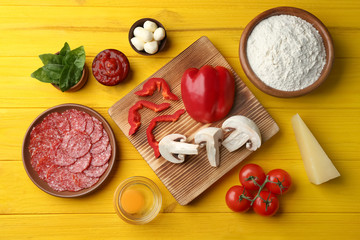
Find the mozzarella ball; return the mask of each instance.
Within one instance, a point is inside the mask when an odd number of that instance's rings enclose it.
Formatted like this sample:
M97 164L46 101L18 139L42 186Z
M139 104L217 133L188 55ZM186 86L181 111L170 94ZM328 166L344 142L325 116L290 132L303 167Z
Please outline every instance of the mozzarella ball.
M145 42L149 42L153 40L153 33L141 27L136 27L133 32L135 37L137 37L141 39Z
M162 28L160 27L156 29L154 33L154 38L156 41L160 41L164 39L165 37L165 30Z
M143 28L151 32L153 32L158 28L157 24L153 22L148 20L149 21L145 21L144 25L143 23Z
M150 41L152 42L147 42L144 44L144 48L145 52L147 52L149 54L153 54L157 52L158 50L158 42L156 41Z
M134 36L139 36L141 31L142 31L142 27L136 27L133 32Z
M145 42L141 39L137 37L133 37L131 40L132 45L139 51L140 51L144 50L144 46Z

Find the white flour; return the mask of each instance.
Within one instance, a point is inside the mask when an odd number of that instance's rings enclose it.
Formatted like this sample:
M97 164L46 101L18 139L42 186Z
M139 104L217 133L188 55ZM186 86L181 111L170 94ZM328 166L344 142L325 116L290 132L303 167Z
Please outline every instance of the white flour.
M251 67L257 76L267 85L278 90L289 91L294 91L302 89L310 85L318 79L323 68L326 62L326 54L322 38L316 29L308 22L298 17L287 15L278 15L266 19L260 22L253 30L247 41L247 56Z

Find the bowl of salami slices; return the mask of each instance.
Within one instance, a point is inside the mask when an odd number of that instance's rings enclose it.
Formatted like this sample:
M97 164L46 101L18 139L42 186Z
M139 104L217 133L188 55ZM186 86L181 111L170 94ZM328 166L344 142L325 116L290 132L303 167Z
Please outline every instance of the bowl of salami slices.
M88 107L77 104L63 104L51 108L40 114L31 124L28 129L24 138L22 151L23 163L26 171L31 180L42 190L54 196L69 198L82 196L94 191L104 182L109 175L115 161L116 153L116 144L114 134L110 126L104 118L96 111Z

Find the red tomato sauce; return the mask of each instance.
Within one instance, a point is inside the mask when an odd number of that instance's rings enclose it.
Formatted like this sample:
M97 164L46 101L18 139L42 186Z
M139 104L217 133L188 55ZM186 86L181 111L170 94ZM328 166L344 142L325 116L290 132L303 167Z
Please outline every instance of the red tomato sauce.
M93 61L92 68L93 74L97 81L104 85L111 86L117 85L127 77L129 71L130 65L128 60L126 56L121 52L117 50L113 49L106 49L98 54Z

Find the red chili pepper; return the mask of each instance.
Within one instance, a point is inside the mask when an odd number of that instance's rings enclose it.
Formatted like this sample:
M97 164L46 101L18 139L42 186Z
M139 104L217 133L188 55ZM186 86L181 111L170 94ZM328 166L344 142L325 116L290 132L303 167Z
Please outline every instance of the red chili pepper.
M219 121L227 115L231 109L233 104L235 91L235 82L232 73L224 67L218 66L214 68L208 65L206 65L199 69L191 68L184 72L181 82L181 91L182 97L187 113L196 121L204 123L209 123Z
M185 113L185 111L184 109L180 109L173 114L171 115L163 115L153 118L150 123L146 131L148 143L153 148L154 152L156 158L160 157L159 147L159 143L155 138L152 131L153 131L156 126L158 122L174 122L178 120L183 113Z
M141 100L137 102L129 109L128 120L128 121L130 125L129 135L132 135L137 132L141 125L141 116L138 111L144 107L145 107L152 110L156 112L159 112L164 110L170 107L170 103L155 104L155 103L144 100Z
M171 100L177 100L179 99L176 95L172 93L169 86L165 80L161 78L151 78L143 85L143 89L134 93L139 96L152 96L155 91L156 90L160 91L161 88L162 90L162 94L164 99Z

